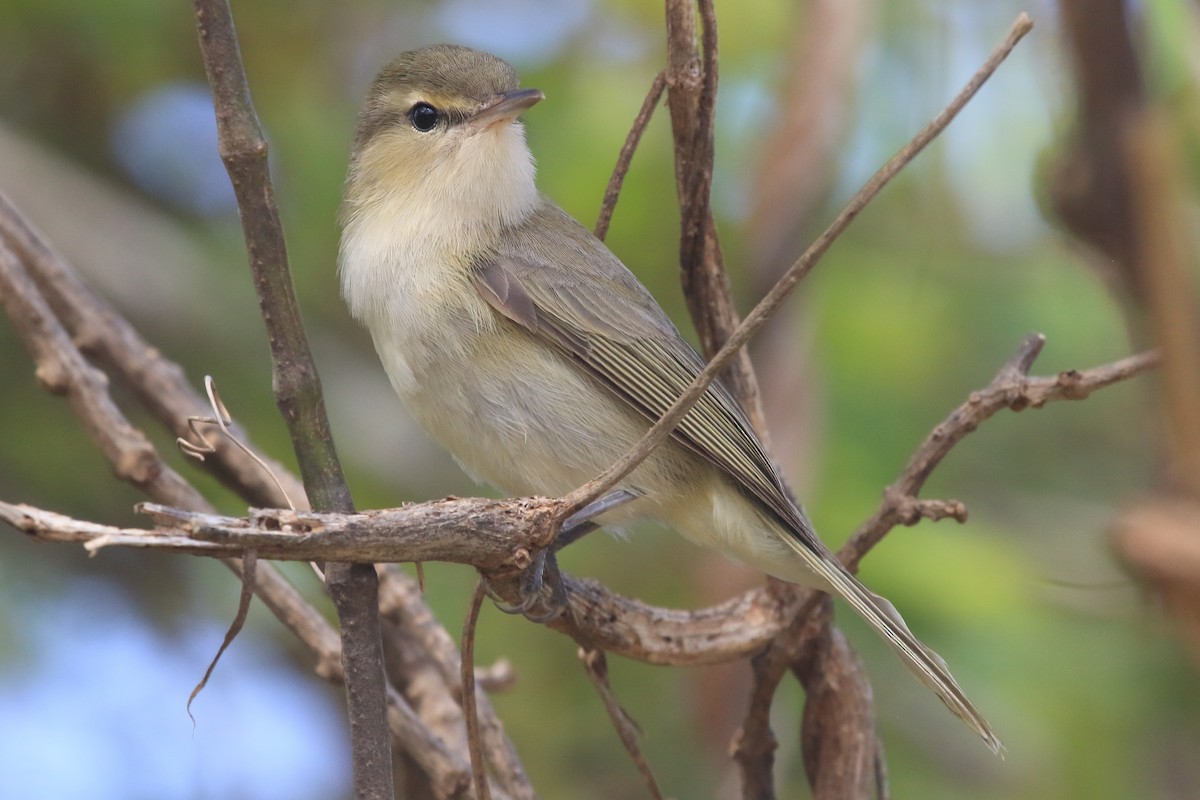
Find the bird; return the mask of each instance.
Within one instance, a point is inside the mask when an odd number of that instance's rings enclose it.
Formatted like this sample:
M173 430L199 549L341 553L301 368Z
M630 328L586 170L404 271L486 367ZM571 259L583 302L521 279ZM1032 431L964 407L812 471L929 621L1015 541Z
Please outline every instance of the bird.
M367 328L391 385L416 422L473 477L514 495L561 496L598 474L625 453L682 393L705 364L646 288L602 242L539 190L520 115L545 98L538 89L522 88L515 68L495 55L444 43L401 53L378 72L359 114L341 208L338 268L342 293L351 314ZM667 440L616 486L619 497L595 522L618 530L641 518L661 521L685 537L780 579L827 591L842 598L891 646L910 670L997 753L1003 745L938 656L912 634L893 606L860 583L819 539L737 402L720 382L713 382Z

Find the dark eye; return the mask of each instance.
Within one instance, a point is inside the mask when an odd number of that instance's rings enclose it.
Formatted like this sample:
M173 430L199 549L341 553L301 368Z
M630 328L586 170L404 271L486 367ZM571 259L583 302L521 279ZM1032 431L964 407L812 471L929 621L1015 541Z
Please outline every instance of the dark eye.
M420 132L430 132L438 123L441 116L438 110L429 104L423 102L419 102L413 106L409 113L409 117L414 128Z

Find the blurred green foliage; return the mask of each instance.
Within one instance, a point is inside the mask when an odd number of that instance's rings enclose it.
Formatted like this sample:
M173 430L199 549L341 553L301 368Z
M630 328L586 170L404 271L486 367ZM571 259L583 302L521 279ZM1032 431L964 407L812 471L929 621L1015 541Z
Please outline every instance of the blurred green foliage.
M904 610L912 628L941 652L1009 745L1007 761L990 758L850 615L841 619L872 673L895 797L1065 798L1194 797L1200 788L1196 670L1108 554L1104 528L1120 505L1153 485L1158 452L1151 380L1141 380L1076 402L994 419L963 442L930 481L926 496L963 499L972 520L896 530L863 565L864 579ZM919 440L974 388L984 385L1025 334L1042 330L1049 340L1035 373L1088 367L1130 352L1121 312L1078 249L1039 216L1040 163L1071 118L1071 82L1052 4L1034 8L1038 28L957 122L858 219L784 309L796 357L758 364L763 373L803 369L808 399L795 405L814 433L804 451L781 454L806 481L798 489L826 540L835 546L869 515ZM272 143L273 167L295 278L326 385L335 434L361 508L478 490L410 427L390 395L367 338L348 317L338 297L336 212L358 101L373 72L396 51L448 38L490 47L509 58L549 98L525 117L542 189L590 226L617 150L663 56L661 11L654 3L573 1L582 19L545 31L538 2L500 4L516 32L468 25L486 3L288 2L238 2L235 12L256 104ZM290 449L272 402L266 356L233 210L201 218L143 192L114 156L113 131L135 101L156 87L203 85L187 6L135 0L12 0L0 7L0 126L102 183L113 203L130 209L126 231L90 229L86 209L60 194L43 228L69 227L135 251L151 218L204 266L202 274L177 274L174 263L139 264L110 299L194 378L213 373L234 414L262 447L287 463ZM1000 37L1019 7L1009 2L907 0L868 10L840 145L822 199L798 227L817 232L864 178L941 107ZM639 782L576 662L574 644L537 626L488 611L480 626L479 659L511 658L520 682L495 701L545 797L637 797ZM797 36L795 3L754 0L719 5L722 75L716 190L726 256L744 310L755 300L746 270L745 204ZM0 323L0 496L106 522L133 523L134 490L115 482L62 403L41 393L12 329ZM670 796L719 796L745 675L730 669L727 696L716 696L704 670L667 670L613 659L613 685L645 732L643 746ZM19 591L60 592L73 574L99 574L126 588L146 611L147 625L228 611L234 580L194 562L110 553L91 561L72 548L34 546L13 535L0 537L0 575L27 570L47 577ZM670 535L649 529L624 542L596 536L565 554L565 568L659 604L699 605L752 581ZM686 329L677 276L673 170L666 114L660 111L637 153L608 241ZM1163 1L1141 4L1153 89L1168 100L1195 153L1194 9ZM805 795L795 749L801 699L789 688L777 702L781 796ZM474 578L465 568L428 565L430 602L454 629ZM151 423L137 413L174 463L231 512L242 506L187 464ZM0 169L16 203L36 207L48 187ZM2 635L21 598L0 581L0 661L20 659ZM81 270L105 286L87 246L61 244ZM138 271L168 287L149 304L139 286ZM198 159L219 171L215 153L180 152ZM521 51L534 32L553 45ZM314 599L319 595L301 569L296 579ZM287 636L264 619L257 634ZM310 662L288 642L299 672Z

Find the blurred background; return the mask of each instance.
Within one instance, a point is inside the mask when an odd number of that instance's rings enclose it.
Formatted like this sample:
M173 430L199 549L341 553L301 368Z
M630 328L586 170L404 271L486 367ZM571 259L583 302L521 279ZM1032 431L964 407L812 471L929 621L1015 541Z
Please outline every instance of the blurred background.
M1036 375L1110 362L1138 348L1126 301L1096 267L1104 261L1056 223L1051 198L1057 155L1079 109L1071 58L1057 3L962 0L717 2L721 52L715 200L726 259L743 312L872 172L954 95L1024 9L1038 26L955 123L850 228L754 346L775 449L823 537L835 547L871 514L919 441L1036 330L1048 338ZM1194 798L1200 794L1200 705L1195 662L1113 554L1109 529L1120 508L1155 487L1164 452L1154 378L1142 378L1076 402L996 417L962 443L929 482L925 496L964 500L971 520L898 529L863 563L864 580L902 609L912 629L942 654L1009 747L1006 761L991 757L850 613L838 615L871 672L894 797ZM188 717L183 708L235 610L239 588L231 574L212 562L108 550L90 561L78 547L41 545L0 530L0 764L5 796L52 798L333 798L348 795L348 748L339 690L313 677L309 655L259 606ZM230 410L263 449L290 465L290 446L272 400L268 358L187 4L131 0L9 0L0 6L0 185L100 291L194 379L213 374ZM254 98L267 133L293 272L326 389L333 430L359 507L482 493L403 416L366 337L345 312L336 285L337 209L358 103L376 70L398 51L443 40L476 46L506 58L548 98L525 116L543 190L590 227L622 139L664 57L663 8L645 0L449 0L422 2L251 0L234 8ZM494 700L542 797L641 797L643 790L566 638L486 608L479 629L478 661L512 660L518 684ZM63 403L42 393L12 328L0 321L0 497L106 523L136 525L137 492L114 479ZM745 703L746 668L665 669L612 659L613 687L646 733L641 744L670 797L727 797L735 787L727 750ZM564 568L655 604L692 607L718 601L762 578L653 527L622 541L596 534L563 554ZM660 110L637 153L607 241L686 330L676 265L677 223L668 119ZM1197 6L1168 0L1144 0L1130 16L1146 88L1190 154L1197 153ZM801 693L789 686L776 701L780 797L806 796L797 747ZM467 568L428 564L427 588L433 608L456 633L475 577ZM128 404L168 457L230 514L244 511ZM288 568L301 589L327 609L307 569Z

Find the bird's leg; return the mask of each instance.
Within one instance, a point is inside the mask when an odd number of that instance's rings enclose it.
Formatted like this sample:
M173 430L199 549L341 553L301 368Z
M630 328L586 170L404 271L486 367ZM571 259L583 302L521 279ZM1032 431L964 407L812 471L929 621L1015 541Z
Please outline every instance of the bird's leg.
M599 498L565 519L559 532L549 549L555 553L589 533L599 528L600 524L593 522L594 518L640 497L640 493L627 489L617 489Z
M639 494L627 489L618 489L605 495L566 518L559 532L551 544L535 556L531 564L522 572L520 587L520 601L510 605L502 603L493 595L497 608L507 614L522 614L532 621L540 623L547 622L561 614L567 605L567 594L555 553L601 526L592 520L598 516L638 498ZM543 614L533 615L529 613L541 597L544 587L549 587L550 593L545 602L548 610Z

